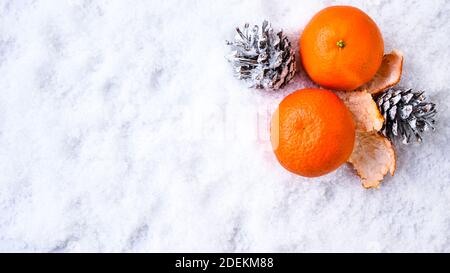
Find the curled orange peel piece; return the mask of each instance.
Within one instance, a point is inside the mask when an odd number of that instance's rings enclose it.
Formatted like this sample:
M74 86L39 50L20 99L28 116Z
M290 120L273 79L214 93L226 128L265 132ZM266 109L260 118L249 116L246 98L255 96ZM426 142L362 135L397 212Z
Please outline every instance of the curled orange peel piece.
M381 66L380 67L372 80L357 89L356 91L365 91L371 94L377 94L395 85L400 81L402 73L403 61L403 53L398 50L394 50L389 53L384 55Z
M384 122L384 119L380 112L376 103L373 99L371 94L364 91L355 91L351 92L335 92L341 99L353 115L357 131L363 131L367 132L372 131L377 131L381 130Z
M369 132L365 132L357 131L356 136L355 147L348 161L352 164L361 180L364 188L379 188L380 185L385 175L389 172L393 177L396 167L396 157L394 149L391 142L386 138L375 131Z

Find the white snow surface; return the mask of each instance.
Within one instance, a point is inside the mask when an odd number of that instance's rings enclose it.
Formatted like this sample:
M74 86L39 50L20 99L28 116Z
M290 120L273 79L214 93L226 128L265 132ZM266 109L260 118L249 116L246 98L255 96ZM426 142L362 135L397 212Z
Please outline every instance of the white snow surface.
M0 0L0 251L41 252L229 251L234 252L271 251L289 252L320 251L407 252L413 251L450 252L450 90L450 1L302 1L292 0L168 1L82 0L62 1ZM351 4L364 10L377 22L384 36L386 53L396 47L404 52L405 60L401 86L424 90L429 98L438 103L437 131L425 135L424 144L397 147L398 167L394 177L387 177L380 190L364 190L351 167L346 165L323 177L308 179L291 174L280 166L272 152L268 134L268 121L273 110L283 97L299 88L315 86L300 68L292 84L277 92L254 90L233 77L230 65L224 57L229 52L224 40L233 39L235 27L246 22L257 23L269 18L275 28L283 28L297 49L298 38L307 21L320 9L335 4Z

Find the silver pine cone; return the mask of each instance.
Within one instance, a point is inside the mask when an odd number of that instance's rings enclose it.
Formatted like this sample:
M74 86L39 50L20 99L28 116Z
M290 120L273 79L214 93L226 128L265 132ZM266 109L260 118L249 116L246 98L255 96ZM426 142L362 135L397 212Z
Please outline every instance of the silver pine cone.
M391 139L401 138L403 143L406 144L410 143L413 136L419 143L422 142L422 133L430 129L434 131L434 117L436 114L436 107L434 103L428 102L423 94L425 92L416 92L411 89L398 89L390 88L381 95L377 100L378 106L385 120L382 130L382 134Z
M268 21L264 21L261 26L255 25L252 29L248 23L245 24L243 29L236 28L237 34L233 41L227 41L227 44L232 48L232 52L228 59L232 64L235 70L236 77L248 81L250 87L268 89L279 89L289 82L294 76L296 68L295 61L295 55L289 40L282 31L275 32Z

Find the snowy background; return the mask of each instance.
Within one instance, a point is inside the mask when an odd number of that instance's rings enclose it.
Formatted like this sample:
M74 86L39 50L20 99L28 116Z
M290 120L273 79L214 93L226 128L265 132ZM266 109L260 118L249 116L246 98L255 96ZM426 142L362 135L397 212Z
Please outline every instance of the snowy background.
M0 251L54 251L58 252L83 251L413 251L450 252L450 80L450 1L256 1L174 1L77 0L63 1L0 0ZM228 51L223 40L234 37L234 27L245 22L259 23L267 17L276 28L284 28L295 45L302 29L315 12L331 4L351 4L362 8L377 22L384 36L386 52L396 47L405 53L405 62L402 86L426 90L429 98L438 103L438 131L425 136L425 144L398 148L398 167L395 177L387 177L380 190L364 190L348 165L328 175L314 180L293 175L281 168L271 151L267 130L271 112L283 97L301 87L313 85L301 70L294 82L278 93L251 90L234 78L224 56Z

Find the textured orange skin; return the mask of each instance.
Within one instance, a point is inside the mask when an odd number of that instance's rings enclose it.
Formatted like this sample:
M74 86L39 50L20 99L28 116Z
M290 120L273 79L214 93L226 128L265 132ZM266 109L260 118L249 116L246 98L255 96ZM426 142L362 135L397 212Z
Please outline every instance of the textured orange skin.
M364 12L354 7L348 6L333 6L324 9L317 13L311 20L305 28L300 39L300 53L304 69L313 81L324 87L336 90L354 90L372 79L380 66L382 61L384 50L384 42L380 31L375 22ZM336 44L341 39L346 45L342 48Z
M355 138L355 125L351 113L340 99L331 91L320 89L300 89L289 95L282 101L272 117L271 128L271 143L276 156L281 165L288 170L301 176L314 177L326 174L334 170L347 161L353 150Z

